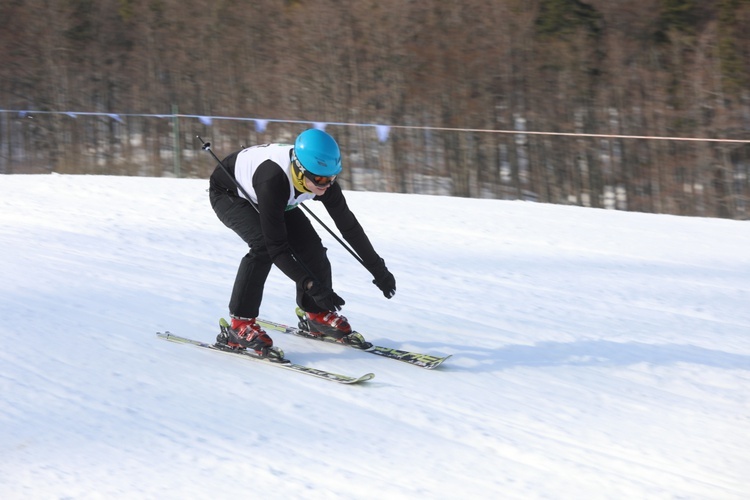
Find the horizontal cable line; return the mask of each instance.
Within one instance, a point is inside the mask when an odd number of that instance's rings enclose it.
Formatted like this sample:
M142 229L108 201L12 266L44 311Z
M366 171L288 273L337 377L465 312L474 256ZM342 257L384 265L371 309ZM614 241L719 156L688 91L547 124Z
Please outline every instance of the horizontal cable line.
M204 124L209 125L212 120L245 121L251 121L265 123L285 123L313 125L317 127L334 126L375 127L379 129L397 129L438 131L488 133L514 135L532 135L570 137L612 139L628 139L725 143L750 144L750 139L739 139L692 137L658 136L615 134L604 134L569 132L558 132L515 130L502 130L490 129L405 125L391 125L356 123L277 119L251 118L223 116L214 116L187 114L154 114L132 113L83 112L73 111L49 111L15 110L0 109L0 113L17 113L22 116L38 114L51 114L66 115L74 118L78 116L106 116L117 120L121 117L183 118L191 118L209 122Z

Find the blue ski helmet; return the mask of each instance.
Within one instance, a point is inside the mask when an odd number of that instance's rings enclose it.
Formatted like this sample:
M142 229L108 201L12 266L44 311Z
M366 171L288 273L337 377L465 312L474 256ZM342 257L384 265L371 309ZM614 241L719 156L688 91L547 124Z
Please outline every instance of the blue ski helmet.
M342 170L340 149L333 137L323 131L316 129L308 129L301 133L296 139L294 147L294 152L297 159L303 168L311 174L322 176L334 176L339 174Z

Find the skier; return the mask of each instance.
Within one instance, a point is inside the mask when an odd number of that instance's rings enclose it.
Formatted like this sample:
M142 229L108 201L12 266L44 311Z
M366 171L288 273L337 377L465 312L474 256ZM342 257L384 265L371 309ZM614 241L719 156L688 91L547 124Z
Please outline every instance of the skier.
M249 147L228 155L221 163L234 177L234 181L219 164L211 175L209 194L211 205L220 220L248 244L250 250L240 261L229 304L232 329L226 329L227 339L219 338L233 348L248 348L265 355L274 342L257 322L265 282L272 265L276 265L282 272L296 283L296 300L313 335L331 337L343 341L353 331L346 318L338 313L345 302L332 288L331 266L320 238L298 205L309 199L321 201L343 237L360 257L373 278L373 282L389 300L396 292L395 278L373 247L359 222L350 210L340 187L335 181L342 169L340 149L334 138L319 129L310 129L300 133L293 144L266 144Z

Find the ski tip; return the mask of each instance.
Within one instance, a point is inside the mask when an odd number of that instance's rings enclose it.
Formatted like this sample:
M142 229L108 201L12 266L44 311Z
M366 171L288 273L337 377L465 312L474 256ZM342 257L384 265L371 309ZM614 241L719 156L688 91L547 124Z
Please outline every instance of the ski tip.
M366 374L361 376L357 378L353 378L346 380L341 380L340 383L351 385L371 380L375 377L375 373L368 373Z
M427 366L425 366L425 368L431 370L436 368L440 366L447 360L452 357L452 355L448 355L446 356L441 358L435 362Z

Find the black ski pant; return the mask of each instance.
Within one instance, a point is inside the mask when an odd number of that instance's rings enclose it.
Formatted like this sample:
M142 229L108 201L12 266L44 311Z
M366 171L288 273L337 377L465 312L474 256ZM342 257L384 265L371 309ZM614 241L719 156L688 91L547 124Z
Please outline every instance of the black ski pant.
M211 189L209 195L211 205L220 220L237 234L249 245L249 251L240 261L229 304L229 311L232 316L246 318L258 318L265 283L272 266L272 262L267 250L257 211L248 201L232 193ZM331 267L327 254L327 250L309 220L302 212L299 207L285 212L285 220L288 242L297 260L301 260L315 279L328 288L332 288ZM296 300L298 306L307 312L324 312L297 283Z

